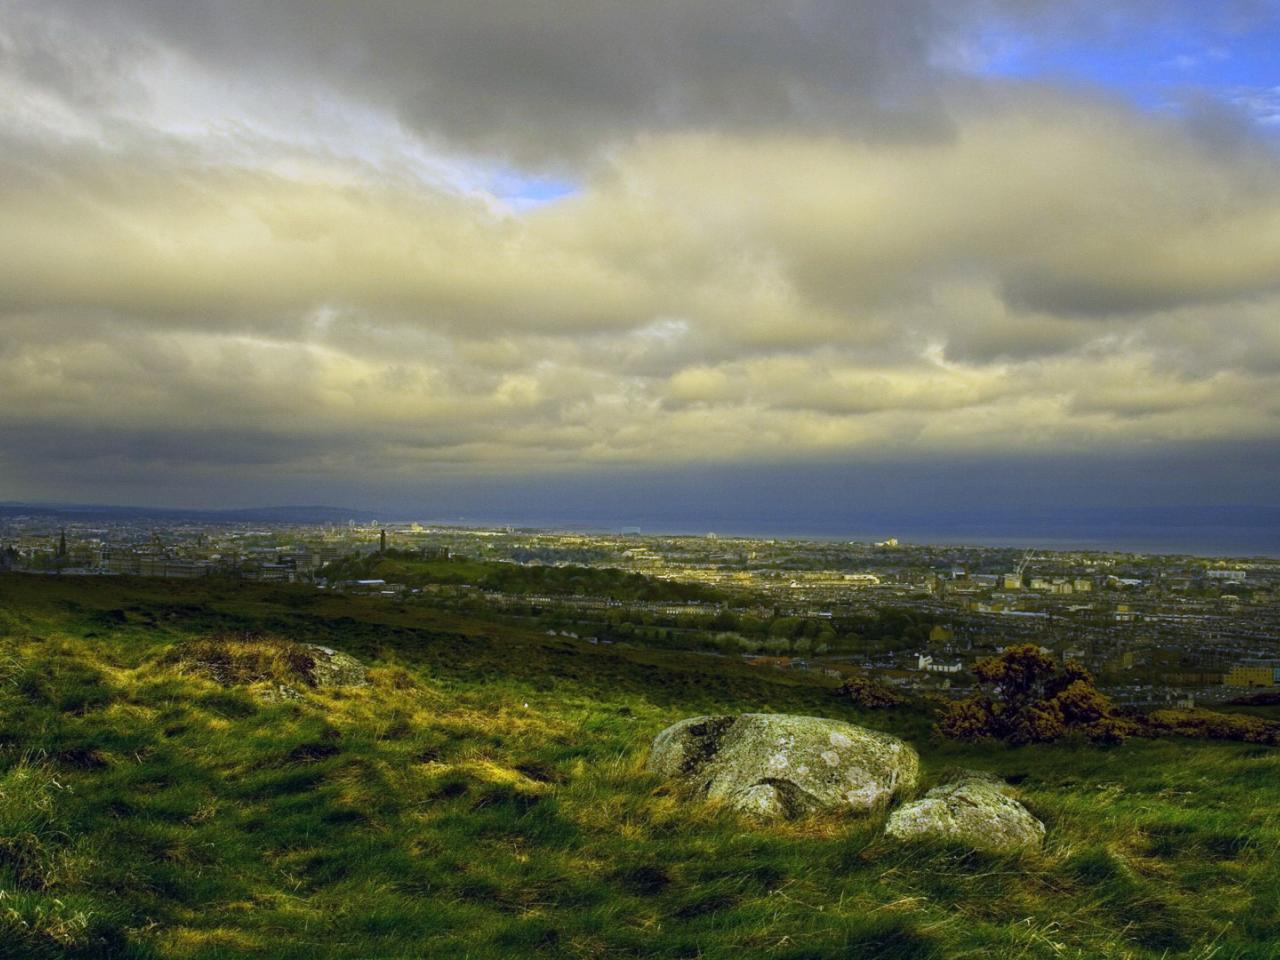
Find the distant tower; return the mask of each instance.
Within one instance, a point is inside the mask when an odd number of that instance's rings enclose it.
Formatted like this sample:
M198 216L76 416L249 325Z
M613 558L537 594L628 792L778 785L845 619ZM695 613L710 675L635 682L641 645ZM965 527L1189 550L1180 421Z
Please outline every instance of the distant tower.
M57 557L64 558L67 556L67 544L65 532L65 529L61 529L57 551Z
M387 539L386 530L382 529L380 532L380 553L385 554L387 547Z

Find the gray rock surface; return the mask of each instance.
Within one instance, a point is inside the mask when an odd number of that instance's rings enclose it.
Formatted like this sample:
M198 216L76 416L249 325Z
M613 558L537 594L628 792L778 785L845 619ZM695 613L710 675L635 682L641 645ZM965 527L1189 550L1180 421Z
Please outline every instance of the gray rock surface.
M314 661L311 671L316 687L349 686L362 686L367 683L366 668L360 661L349 655L330 648L314 644L302 644Z
M352 656L330 648L315 644L300 644L313 663L308 669L311 684L291 683L276 683L257 692L256 697L263 702L297 701L303 699L305 689L310 685L318 689L340 687L359 687L367 685L367 671L365 665Z
M655 737L648 762L651 771L683 783L709 799L723 801L739 811L768 819L789 818L818 810L833 809L867 812L887 804L896 793L914 787L918 776L918 755L909 745L894 737L837 720L781 714L745 714L695 717L677 722Z
M1045 834L1045 826L1011 795L1013 789L991 774L965 771L953 779L928 791L923 799L903 805L892 813L886 826L885 835L902 840L926 840L959 842L979 850L998 852L1013 852L1038 849L1042 844Z

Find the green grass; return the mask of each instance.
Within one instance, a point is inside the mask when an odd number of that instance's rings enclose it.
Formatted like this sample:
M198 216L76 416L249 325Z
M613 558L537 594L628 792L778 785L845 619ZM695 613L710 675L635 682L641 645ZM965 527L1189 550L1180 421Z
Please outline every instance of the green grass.
M1166 739L1101 748L1075 744L1019 748L965 746L932 740L927 716L908 708L863 713L833 694L833 683L710 657L577 643L426 608L255 585L0 576L0 957L416 957L987 958L1272 958L1280 954L1280 751L1254 745ZM827 715L897 732L918 745L929 782L957 764L991 769L1018 782L1028 805L1049 826L1045 851L1024 859L886 842L880 820L824 816L768 828L681 798L642 769L649 740L676 718L708 711L775 710ZM262 703L249 689L182 671L171 656L175 646L217 631L249 629L339 647L370 665L368 687L310 690L300 702Z
M669 602L723 600L722 594L707 585L659 579L632 572L602 567L535 565L479 560L464 557L442 558L425 558L408 551L389 550L384 554L377 553L340 560L327 566L323 573L330 580L375 578L411 586L434 584L456 586L467 585L481 589L521 595L550 595L606 597L618 600Z

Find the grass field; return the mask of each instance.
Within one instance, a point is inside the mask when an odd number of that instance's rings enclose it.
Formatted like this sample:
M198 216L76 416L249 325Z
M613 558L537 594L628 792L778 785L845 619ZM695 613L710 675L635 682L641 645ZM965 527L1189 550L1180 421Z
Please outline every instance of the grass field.
M0 957L350 958L389 957L980 958L1275 958L1280 950L1280 750L1243 744L1153 739L1107 748L1078 744L1017 748L956 745L931 738L929 718L916 707L861 713L816 677L747 667L728 658L588 645L393 601L326 596L299 586L0 576ZM1013 780L1049 830L1044 852L1021 859L885 842L880 819L821 817L768 828L680 798L642 769L648 743L667 723L698 712L747 710L821 714L896 732L919 747L927 785L958 764L992 770ZM254 629L343 649L370 665L368 686L309 691L301 700L271 703L185 671L168 656L175 644L221 630Z
M551 595L605 597L616 600L665 602L714 601L723 598L719 592L704 584L660 579L612 568L569 565L531 565L457 557L428 559L406 551L391 550L337 561L325 567L324 574L330 580L375 578L410 586L439 585L468 586L515 595L547 594Z

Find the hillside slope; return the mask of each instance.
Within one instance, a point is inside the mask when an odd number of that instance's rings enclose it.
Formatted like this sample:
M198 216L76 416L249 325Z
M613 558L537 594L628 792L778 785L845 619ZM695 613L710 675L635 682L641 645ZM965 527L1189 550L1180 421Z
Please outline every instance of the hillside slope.
M302 587L0 576L0 957L685 957L724 958L1133 957L1272 958L1280 948L1280 753L1266 747L1173 740L1133 742L1113 749L1071 744L1021 749L959 746L930 738L928 717L910 708L860 713L820 679L746 667L726 658L592 646L384 600L321 596ZM690 714L749 710L820 714L897 732L921 749L927 787L954 765L985 768L1013 780L1049 832L1044 852L1021 859L891 843L881 837L883 818L821 817L768 828L681 798L643 769L648 743L665 725ZM193 639L244 629L335 647L369 665L367 686L303 689L300 699L262 700L269 683L224 686L175 654Z

